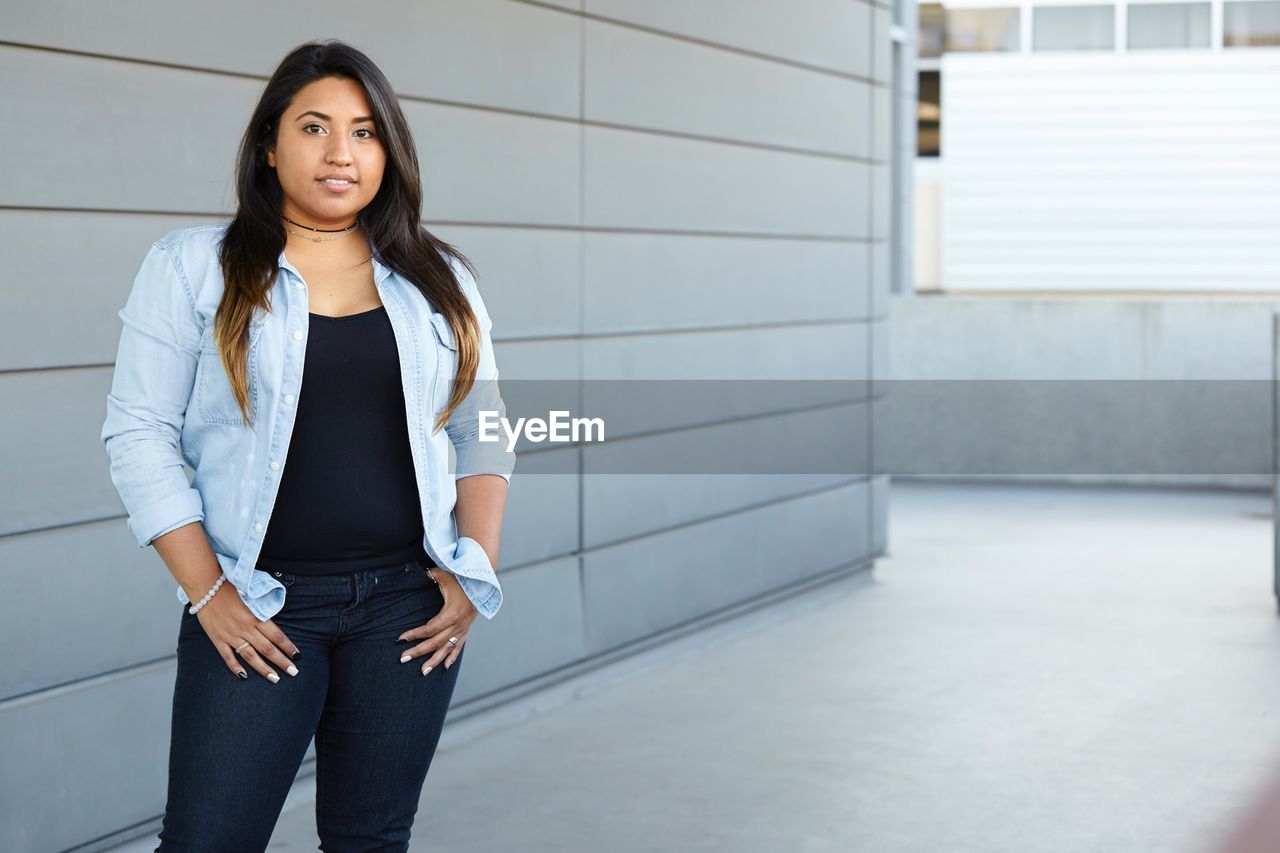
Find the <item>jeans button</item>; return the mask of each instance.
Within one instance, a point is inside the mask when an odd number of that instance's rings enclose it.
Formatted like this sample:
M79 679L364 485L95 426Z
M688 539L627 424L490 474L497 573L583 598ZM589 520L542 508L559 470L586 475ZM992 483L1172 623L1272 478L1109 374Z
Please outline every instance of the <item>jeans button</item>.
M282 576L282 572L277 571L275 573L274 571L274 576L278 578Z

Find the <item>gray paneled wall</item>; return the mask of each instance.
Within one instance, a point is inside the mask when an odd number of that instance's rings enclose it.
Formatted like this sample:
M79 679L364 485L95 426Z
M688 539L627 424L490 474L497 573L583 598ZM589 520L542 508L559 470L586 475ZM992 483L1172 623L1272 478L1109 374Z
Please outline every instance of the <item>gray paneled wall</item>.
M0 192L0 248L6 261L0 296L0 421L7 448L0 460L0 562L10 594L0 597L0 643L14 651L0 674L0 850L58 850L151 831L163 805L174 650L180 613L172 579L154 552L133 543L98 440L124 301L147 245L170 228L216 221L232 213L230 171L239 134L266 76L287 50L310 37L338 35L370 53L396 84L420 146L429 227L473 257L493 320L499 362L507 379L883 377L886 365L890 162L888 10L856 0L589 0L551 3L508 0L401 0L363 18L331 0L221 8L213 17L197 3L78 2L9 5L0 24L0 105L27 130L6 135L10 171ZM590 477L591 451L529 448L523 451L510 494L500 569L507 598L499 617L474 629L454 709L462 714L681 624L832 570L865 566L885 547L887 480L883 475ZM859 427L850 434L877 472L885 469L875 436L882 405L870 395L849 405ZM722 430L726 441L785 429L785 413L761 411L704 429Z

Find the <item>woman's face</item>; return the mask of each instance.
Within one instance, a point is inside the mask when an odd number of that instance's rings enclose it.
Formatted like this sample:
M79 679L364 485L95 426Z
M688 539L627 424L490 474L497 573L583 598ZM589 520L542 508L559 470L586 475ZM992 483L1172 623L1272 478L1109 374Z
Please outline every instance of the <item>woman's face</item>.
M282 114L276 144L267 148L267 163L275 169L284 194L283 213L295 221L315 227L341 228L350 224L358 211L368 205L378 192L386 161L386 154L362 87L353 80L325 77L302 88ZM350 184L326 183L324 179L332 175L343 175L350 179Z

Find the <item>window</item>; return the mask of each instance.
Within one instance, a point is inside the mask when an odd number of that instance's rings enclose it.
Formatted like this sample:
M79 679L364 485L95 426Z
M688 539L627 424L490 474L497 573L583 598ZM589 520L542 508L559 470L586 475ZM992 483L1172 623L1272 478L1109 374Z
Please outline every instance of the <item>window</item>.
M1265 0L1265 2L1226 2L1223 8L1224 47L1273 46L1280 46L1280 3L1275 0Z
M935 70L920 71L918 77L917 126L917 155L935 157L940 155L940 73Z
M974 52L1019 51L1019 8L958 8L945 10L945 52Z
M1128 6L1128 48L1133 49L1162 48L1206 48L1210 46L1210 5L1206 3L1153 3Z
M923 58L935 58L942 55L945 45L946 21L946 12L941 4L921 4L918 8L918 23L917 56Z
M1088 6L1036 6L1033 13L1033 51L1068 50L1113 50L1115 45L1114 38L1114 7L1110 5Z
M926 59L939 57L945 52L973 52L1018 51L1020 47L1019 30L1020 10L1015 7L946 9L942 4L929 3L918 6L918 21L917 56Z

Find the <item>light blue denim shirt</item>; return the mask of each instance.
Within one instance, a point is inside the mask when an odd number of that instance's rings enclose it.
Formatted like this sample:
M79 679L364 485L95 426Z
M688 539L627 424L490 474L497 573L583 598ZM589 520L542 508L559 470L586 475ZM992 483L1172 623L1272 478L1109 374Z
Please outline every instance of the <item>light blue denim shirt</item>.
M248 608L262 621L273 617L284 605L285 587L272 573L255 569L285 466L300 393L309 325L308 286L282 252L270 295L272 310L251 322L249 365L249 397L256 416L256 431L243 422L212 334L212 321L224 286L217 250L225 224L173 229L153 244L144 259L125 306L118 313L123 325L101 439L109 455L111 476L128 514L127 524L141 548L175 528L200 520L222 570ZM430 433L435 416L446 407L459 356L449 323L411 282L384 265L375 252L373 264L377 289L392 326L399 354L412 455L423 516L425 550L440 567L455 574L463 590L480 613L490 620L502 605L502 590L487 554L475 539L457 534L455 479L482 473L502 475L509 483L516 459L504 441L479 441L479 412L492 410L505 417L490 333L492 323L474 280L463 264L450 260L484 332L475 385L443 430ZM453 443L457 471L449 472L448 444ZM183 587L177 587L179 602L190 603ZM183 462L195 472L189 481Z

